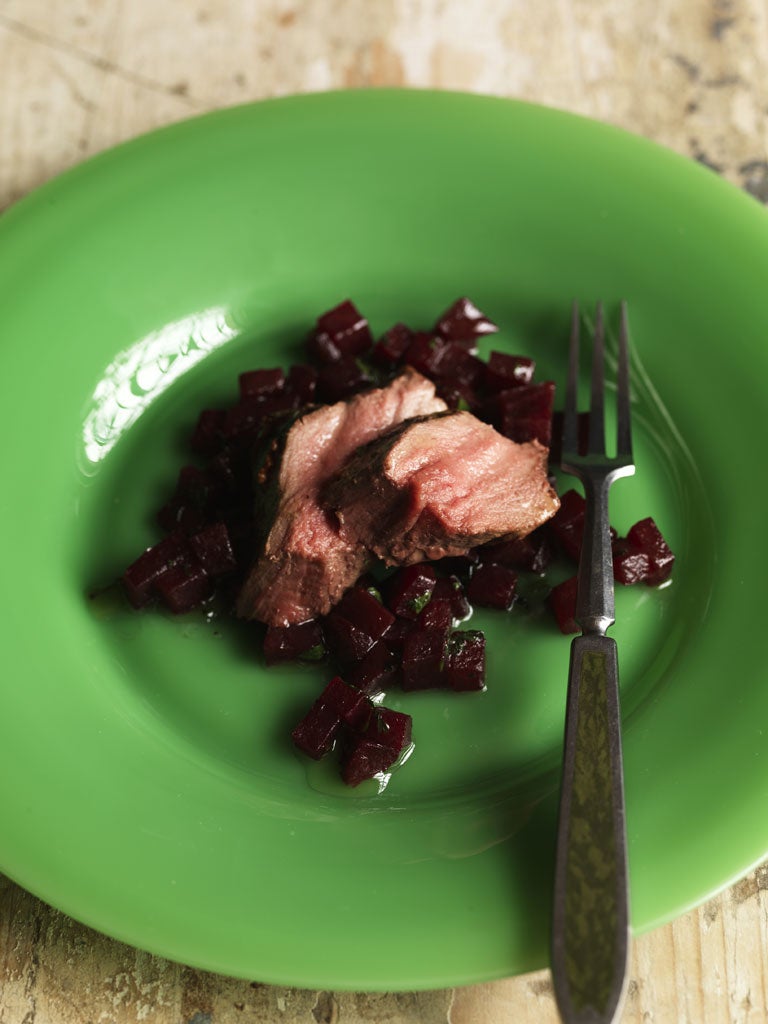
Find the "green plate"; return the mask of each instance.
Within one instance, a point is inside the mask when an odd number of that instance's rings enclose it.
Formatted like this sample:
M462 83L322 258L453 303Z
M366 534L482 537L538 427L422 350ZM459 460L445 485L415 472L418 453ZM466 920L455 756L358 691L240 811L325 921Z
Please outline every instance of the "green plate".
M556 794L569 644L539 615L477 616L490 635L489 686L485 695L405 694L391 703L414 714L415 753L382 794L341 791L330 771L311 769L293 753L286 732L320 684L317 669L264 671L250 633L225 623L128 611L115 600L88 598L156 537L151 517L183 457L180 438L199 407L231 400L238 371L294 361L315 315L351 295L380 332L398 318L425 327L458 295L468 294L502 326L494 346L535 355L541 377L562 382L570 300L629 302L635 350L637 476L615 486L612 519L622 533L637 519L653 514L678 555L673 583L664 589L631 588L618 593L616 631L622 670L633 927L645 930L681 913L748 869L768 851L768 687L764 686L765 486L755 454L764 432L768 219L757 204L694 163L603 125L520 103L452 94L380 91L292 98L215 113L136 140L75 169L23 200L0 220L3 480L3 680L0 710L0 869L73 917L128 942L192 965L273 983L358 989L408 989L468 983L542 966L546 958Z

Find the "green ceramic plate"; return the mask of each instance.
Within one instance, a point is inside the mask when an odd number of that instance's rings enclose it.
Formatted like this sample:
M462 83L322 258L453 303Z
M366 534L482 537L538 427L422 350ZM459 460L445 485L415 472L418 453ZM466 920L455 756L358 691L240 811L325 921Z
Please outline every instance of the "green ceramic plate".
M387 990L459 984L511 974L545 964L556 790L569 644L538 616L480 617L490 639L489 688L482 696L402 695L393 704L414 714L416 751L383 794L340 792L329 772L309 772L287 742L287 729L319 686L315 670L264 671L248 636L224 624L129 612L113 601L88 598L155 537L150 518L181 457L180 436L198 407L230 399L238 371L296 360L305 329L319 312L352 295L379 332L400 318L425 327L456 295L469 294L502 325L496 347L535 354L542 377L562 382L569 302L629 301L636 356L637 476L616 486L612 517L619 530L652 513L679 555L672 586L618 593L633 924L640 931L679 914L743 872L768 851L768 689L765 685L765 485L756 456L764 432L768 221L761 207L702 168L609 127L523 104L450 93L352 92L274 101L213 114L134 141L81 166L22 201L0 221L2 492L4 664L0 719L0 869L72 916L130 943L190 964L273 983Z

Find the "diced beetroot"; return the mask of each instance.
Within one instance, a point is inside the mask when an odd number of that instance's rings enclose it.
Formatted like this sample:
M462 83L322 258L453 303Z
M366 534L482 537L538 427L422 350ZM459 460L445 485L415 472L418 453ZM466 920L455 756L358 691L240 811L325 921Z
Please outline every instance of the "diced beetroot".
M126 594L133 607L139 608L147 604L153 595L156 584L161 578L169 573L188 558L189 550L185 541L177 535L172 534L148 549L141 555L125 570L122 579Z
M480 565L473 574L467 587L467 597L471 603L503 610L510 610L515 600L517 584L517 574L507 566L491 562Z
M158 595L173 614L185 613L201 606L213 594L213 582L200 564L191 560L176 565L156 581L155 585Z
M373 778L378 774L386 771L394 762L396 758L389 746L361 737L355 737L342 762L341 769L341 776L345 784L354 787L365 781Z
M497 351L492 351L484 368L483 378L486 391L491 394L497 394L514 387L531 383L535 370L535 363L533 359L524 356L512 355Z
M412 367L425 376L431 379L436 377L439 372L439 367L445 342L431 334L416 331L413 335L404 355L404 362Z
M406 637L416 628L416 624L414 620L397 617L393 623L387 631L383 639L387 647L398 660L401 660Z
M396 615L415 620L422 609L430 599L436 583L436 575L434 569L427 563L417 563L399 569L386 583L385 594L387 606Z
M352 624L370 637L372 642L380 639L395 620L395 616L367 589L356 585L345 593L334 610L345 617Z
M627 539L632 546L646 554L650 562L650 575L643 581L650 585L658 585L668 579L673 569L675 558L652 517L648 517L634 524L627 534Z
M404 690L413 690L439 687L442 683L441 674L447 630L435 630L423 631L416 629L407 635L403 646L402 665L402 686Z
M397 758L411 742L412 736L412 719L410 715L381 706L375 709L361 735L366 738L389 748Z
M460 344L452 342L443 345L440 351L437 366L437 374L440 379L445 381L449 386L461 384L474 388L481 382L485 369L485 364Z
M578 582L576 575L564 581L553 588L548 597L548 602L556 617L560 631L564 634L579 633L580 628L575 619Z
M316 395L318 400L332 404L355 393L368 386L373 382L369 373L358 361L354 356L340 358L333 363L322 366L319 371L316 388Z
M317 620L314 619L284 627L268 626L263 644L263 651L266 663L270 665L285 661L304 660L320 660L326 652L324 637L321 625Z
M440 570L456 576L468 576L480 560L477 550L473 549L463 554L445 557L436 563Z
M175 490L169 501L158 511L157 520L162 528L170 532L177 530L186 533L197 532L207 524L216 502L221 494L221 486L210 474L194 465L186 465L180 470Z
M290 368L286 381L286 390L296 398L296 404L300 406L311 403L314 398L318 376L318 372L314 367L304 364L294 364Z
M382 707L375 709L366 729L356 736L350 738L343 755L341 768L343 782L354 787L360 783L390 769L411 742L412 732L412 721L411 716Z
M613 575L616 581L623 585L630 585L645 581L651 574L650 560L646 552L634 548L626 538L618 538L612 542Z
M240 374L239 379L239 390L241 399L246 400L271 396L283 390L285 383L285 377L282 369L277 368L271 369L261 369L250 371Z
M470 411L475 413L480 411L480 404L477 393L472 386L464 382L452 380L453 381L441 381L437 388L437 392L451 411Z
M417 620L417 629L421 631L448 631L452 625L453 615L452 603L449 597L437 597L433 596L420 613Z
M458 298L437 320L434 329L437 334L450 341L475 341L479 338L498 331L498 326L488 318L466 297Z
M512 388L499 394L496 399L498 429L505 436L519 443L535 440L548 447L552 436L552 420L555 385L551 380L537 384L527 384Z
M444 671L444 685L456 691L476 691L485 689L485 636L481 631L469 630L465 631L455 631L447 641Z
M396 677L397 671L396 663L385 640L381 640L374 644L362 660L352 665L346 672L347 682L368 694L380 692L386 689Z
M341 724L339 716L335 708L323 703L320 698L293 730L291 734L294 744L311 758L318 760L327 754L331 749Z
M227 440L241 440L246 441L257 436L265 423L272 417L292 410L295 404L294 395L283 389L260 399L253 399L241 402L227 410L225 424L225 436Z
M559 509L543 529L549 532L563 552L577 563L580 557L584 528L584 521L586 506L585 498L576 491L571 489L561 496ZM617 534L614 528L610 526L611 541L616 540Z
M372 360L379 365L387 367L393 367L399 365L415 333L404 324L398 322L386 332L374 346L372 353Z
M432 597L433 602L438 599L447 599L450 603L453 618L460 620L467 618L471 611L471 607L460 579L455 575L438 578Z
M548 529L566 555L575 561L579 560L584 529L584 521L586 505L584 497L575 490L571 489L560 497L560 507L547 525Z
M492 543L480 549L481 555L484 561L491 561L507 566L540 574L544 573L551 561L552 555L551 548L544 533L540 531L535 531L526 537Z
M324 618L324 626L330 650L343 664L348 665L361 661L372 647L375 641L369 634L352 623L344 616L334 609Z
M331 680L306 714L291 733L294 744L311 758L318 760L329 752L343 724L350 729L364 729L374 707L366 695L346 684L338 675Z
M224 442L224 432L226 420L226 414L224 410L218 409L205 409L200 414L190 440L192 449L197 453L205 457L211 457L219 451Z
M367 350L372 343L372 337L367 320L350 300L346 300L317 318L317 327L310 335L307 345L310 356L322 362L332 362L347 356L356 356Z
M190 545L198 560L208 574L212 576L220 576L235 570L237 565L226 525L222 522L215 522L190 538Z

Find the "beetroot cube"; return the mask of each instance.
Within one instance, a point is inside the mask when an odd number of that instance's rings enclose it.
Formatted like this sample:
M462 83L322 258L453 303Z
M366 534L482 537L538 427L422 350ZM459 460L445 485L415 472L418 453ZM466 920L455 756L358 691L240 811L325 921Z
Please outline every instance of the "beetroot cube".
M574 576L564 581L553 588L548 597L549 604L556 617L560 631L564 634L579 633L580 628L575 618L578 587L578 578Z
M299 406L311 403L314 399L318 374L315 368L305 364L295 364L290 367L285 386L288 392L294 396Z
M483 376L486 391L491 394L497 394L513 387L531 383L535 369L535 360L526 357L509 354L497 351L491 351Z
M514 568L529 571L539 574L543 574L551 562L552 555L550 546L545 535L537 530L526 537L497 542L487 545L480 549L483 559Z
M464 587L456 574L438 579L432 597L432 602L438 599L447 599L450 603L453 618L460 620L467 618L472 610L467 598Z
M373 645L361 661L357 662L346 671L347 682L368 694L380 692L386 689L394 679L397 673L395 661L386 642L382 640Z
M584 497L572 488L560 497L560 507L548 524L548 528L565 554L575 561L579 559L581 550L584 527L584 520L586 505Z
M311 758L318 760L327 754L331 749L341 724L340 719L336 709L318 700L296 726L291 733L292 740L296 746Z
M373 342L367 319L361 314L350 300L346 300L318 318L316 327L308 341L308 349L311 355L322 362L332 362L347 356L355 356L367 350Z
M507 610L511 608L515 600L517 584L517 574L509 567L492 562L488 562L481 565L476 569L467 587L467 596L470 602L481 606Z
M650 559L646 552L633 547L626 538L617 538L612 544L613 575L615 580L623 585L630 585L645 581L651 573Z
M319 759L330 750L342 724L351 729L361 729L365 727L370 716L373 706L367 696L347 685L338 675L332 679L314 703L309 711L293 730L292 735L293 743L314 759Z
M179 530L185 533L197 532L208 522L210 514L220 493L221 489L217 482L205 471L193 465L187 465L182 467L179 473L175 490L171 498L158 512L157 519L160 526L167 531Z
M239 377L239 390L241 399L246 400L271 396L283 389L285 384L285 377L282 369L277 368L271 369L260 369L243 373Z
M441 380L445 380L450 385L463 384L473 388L479 385L484 375L486 367L482 361L467 351L465 347L457 343L453 342L444 345L440 351L437 366L437 374Z
M410 745L412 737L412 719L410 715L381 706L375 709L366 727L361 734L365 738L387 747L391 750L396 758Z
M453 615L452 604L450 598L433 596L418 616L417 623L417 629L423 631L440 631L447 632L452 625Z
M189 550L185 542L177 535L172 534L148 549L141 555L125 570L122 579L126 594L130 602L136 609L148 603L154 592L155 586L159 580L187 559Z
M293 395L285 390L263 398L240 403L227 410L225 430L227 440L246 444L258 437L263 428L270 423L271 418L290 411L294 408L295 400Z
M407 635L403 646L402 665L402 686L404 690L413 690L439 687L443 681L441 675L447 631L442 629L424 631L416 629Z
M468 576L472 570L480 561L480 556L475 548L463 554L454 556L448 556L440 560L437 564L440 570L449 573L452 577L463 576Z
M437 389L438 394L452 411L471 411L477 414L480 405L477 394L472 386L464 382L456 380L441 381Z
M323 632L320 623L314 619L287 626L271 626L267 628L263 644L263 651L266 663L270 665L285 661L304 660L320 660L326 652Z
M481 631L468 630L466 631L456 631L449 637L446 647L444 674L445 685L456 691L477 691L485 689L485 636Z
M445 344L443 340L433 335L421 332L415 332L404 355L404 361L426 377L433 378L438 375L442 352Z
M650 571L644 582L650 585L658 585L668 579L673 569L675 557L652 518L648 517L634 524L629 531L627 537L628 542L636 549L643 552L648 556L650 564Z
M352 623L344 616L334 609L325 617L324 626L330 649L343 664L348 665L362 660L376 641L369 634Z
M479 338L498 331L498 326L489 319L466 297L458 298L437 320L434 329L437 334L450 341L468 341L473 342Z
M235 570L237 566L228 531L224 522L215 522L190 538L190 545L199 562L208 574L212 576L218 576L226 574Z
M386 771L393 764L396 759L390 747L358 736L348 750L341 764L341 776L345 784L354 787L365 781L373 778L377 775Z
M216 409L205 409L200 414L190 440L192 450L205 457L210 457L220 450L224 442L224 433L226 414L224 410Z
M346 784L353 786L391 768L403 752L411 743L412 727L411 716L385 708L380 708L375 710L366 729L349 743L342 759L342 778Z
M366 369L359 363L355 357L342 357L333 363L324 365L319 370L316 389L316 395L322 402L335 403L371 384L372 378Z
M403 618L396 618L394 622L386 632L383 639L386 644L388 649L400 660L407 635L413 631L417 626L414 620Z
M394 367L400 363L414 335L413 331L404 324L398 322L386 332L375 345L372 351L372 360L383 367Z
M427 563L417 563L399 569L388 581L385 589L387 605L392 612L399 616L415 620L422 609L430 599L436 583L436 575L434 569Z
M211 579L200 564L189 560L175 566L156 581L155 588L168 609L175 614L181 614L199 607L212 595L213 587Z
M372 642L380 639L394 621L395 617L369 590L356 585L345 593L334 610L371 638Z
M501 393L496 400L498 412L498 428L503 435L519 443L536 440L549 448L552 432L552 421L555 386L553 382L548 381L538 384L528 384L513 388Z

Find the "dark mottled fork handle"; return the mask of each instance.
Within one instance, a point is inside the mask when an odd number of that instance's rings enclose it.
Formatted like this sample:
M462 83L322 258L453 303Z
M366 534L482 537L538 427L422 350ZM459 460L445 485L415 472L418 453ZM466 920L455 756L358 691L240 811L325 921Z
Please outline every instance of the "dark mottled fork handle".
M582 635L572 641L568 691L568 701L554 902L553 971L558 1002L564 1020L571 1024L606 1024L613 1020L623 994L629 940L628 923L626 850L616 649L614 639L601 635Z

